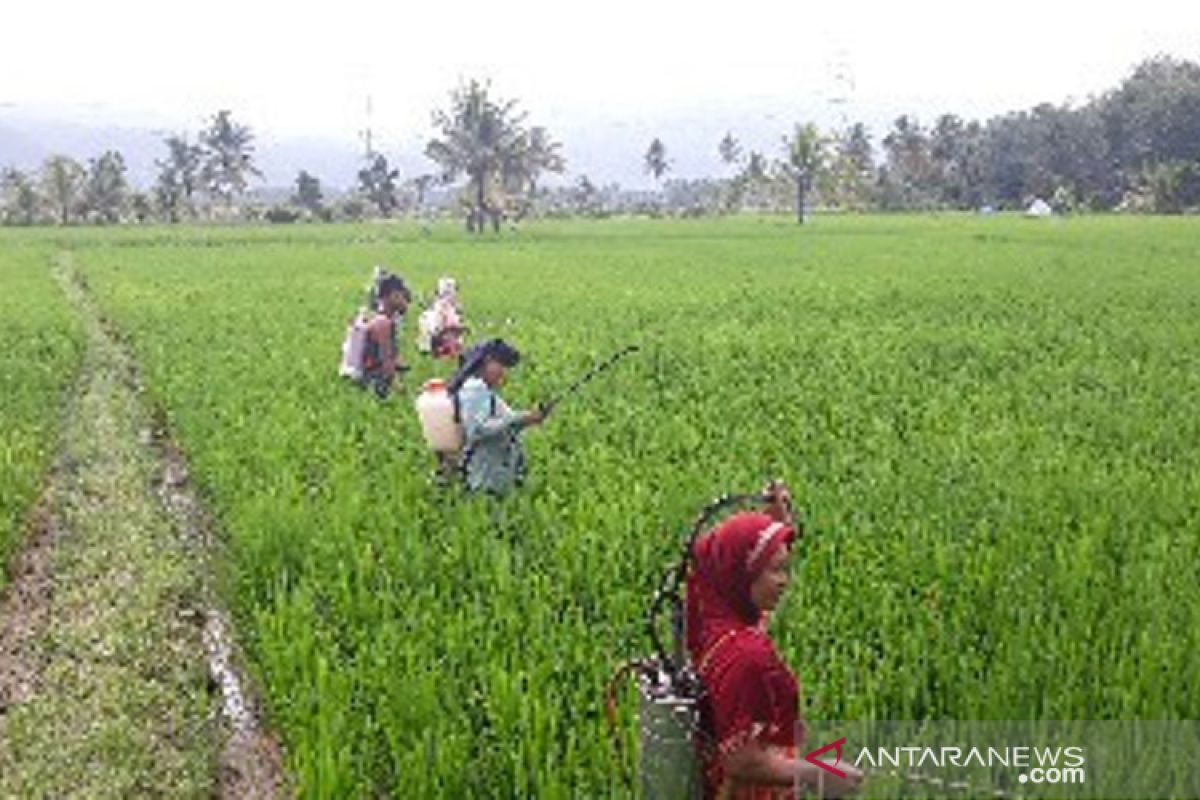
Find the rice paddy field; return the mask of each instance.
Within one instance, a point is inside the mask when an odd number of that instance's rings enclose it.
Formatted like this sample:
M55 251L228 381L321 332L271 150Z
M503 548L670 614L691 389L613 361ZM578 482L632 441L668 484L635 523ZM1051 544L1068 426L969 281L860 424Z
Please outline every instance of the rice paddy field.
M753 490L775 475L789 481L807 523L788 598L773 624L776 642L805 685L806 715L816 719L1037 719L1200 718L1200 263L1200 223L1190 219L947 217L818 218L805 227L774 219L538 223L500 237L471 238L448 226L423 237L411 224L335 227L109 230L0 234L6 429L0 551L48 460L55 397L75 362L77 338L50 277L51 255L64 249L132 351L222 529L224 592L303 797L609 797L625 793L602 712L601 691L618 661L649 650L641 629L651 591L699 507L721 492ZM526 434L532 472L524 491L502 503L437 490L412 403L423 379L448 372L414 352L415 310L401 340L414 369L403 390L383 404L335 377L342 333L375 263L395 269L426 295L442 273L458 277L473 337L504 336L524 353L504 395L516 407L544 399L598 360L631 343L642 349L561 406L546 426Z

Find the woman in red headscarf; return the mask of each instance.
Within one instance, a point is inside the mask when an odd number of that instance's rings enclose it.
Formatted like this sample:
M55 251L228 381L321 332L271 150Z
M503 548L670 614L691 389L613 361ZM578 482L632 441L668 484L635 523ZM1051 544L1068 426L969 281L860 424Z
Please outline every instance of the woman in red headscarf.
M706 686L706 701L702 709L702 725L708 741L703 749L705 797L726 800L773 800L792 797L796 785L818 789L828 798L853 793L861 782L862 773L847 765L838 765L846 775L844 780L796 756L804 742L799 713L799 682L778 654L766 631L766 617L777 605L789 582L788 570L791 546L797 535L791 512L790 494L781 482L766 487L771 500L767 513L737 513L697 541L687 587L687 643L693 663Z

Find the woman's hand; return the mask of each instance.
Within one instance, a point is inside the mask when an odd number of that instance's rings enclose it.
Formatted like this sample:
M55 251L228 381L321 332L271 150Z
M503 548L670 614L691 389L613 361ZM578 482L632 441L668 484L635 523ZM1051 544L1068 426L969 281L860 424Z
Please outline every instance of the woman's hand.
M865 777L864 772L851 765L839 765L838 768L846 777L840 777L807 761L800 761L797 778L799 786L813 796L821 798L840 798L855 794L861 790Z
M789 524L793 523L792 495L786 484L779 478L768 483L763 490L763 494L767 501L767 513L778 521Z
M727 777L733 780L735 785L794 786L801 795L810 795L823 798L838 798L853 795L860 790L864 781L864 772L848 764L836 766L846 777L841 777L808 761L783 754L752 740L725 756L723 765Z

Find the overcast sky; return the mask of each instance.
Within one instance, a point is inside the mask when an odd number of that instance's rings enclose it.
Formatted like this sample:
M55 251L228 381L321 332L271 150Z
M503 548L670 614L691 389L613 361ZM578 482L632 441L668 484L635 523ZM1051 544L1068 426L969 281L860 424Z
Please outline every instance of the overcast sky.
M567 127L685 118L701 113L725 114L734 128L741 112L831 120L839 115L876 121L902 109L930 115L943 109L977 117L1048 101L1082 100L1117 83L1136 61L1161 51L1200 61L1200 1L1152 0L1119 4L1050 0L866 2L699 2L695 0L459 2L223 0L184 4L151 0L89 0L82 2L8 0L0 17L0 117L5 110L65 109L70 115L126 118L142 124L194 126L215 108L229 107L259 131L276 135L314 135L352 142L366 120L366 96L373 97L373 124L377 137L395 147L415 146L427 137L429 114L461 76L488 76L502 96L519 98L537 122Z

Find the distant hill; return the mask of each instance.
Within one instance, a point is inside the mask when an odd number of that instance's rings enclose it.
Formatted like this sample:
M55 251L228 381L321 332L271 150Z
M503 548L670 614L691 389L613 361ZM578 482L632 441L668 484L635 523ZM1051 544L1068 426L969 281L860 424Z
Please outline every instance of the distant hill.
M53 154L64 154L82 161L95 156L107 149L119 149L125 157L131 179L138 183L149 183L154 171L153 162L162 146L161 139L149 131L113 126L98 126L51 120L13 118L9 115L0 116L0 166L34 169L47 157Z
M689 178L725 176L730 170L717 156L717 144L727 131L733 131L747 151L754 148L773 158L780 154L781 139L795 121L811 119L825 125L819 104L797 104L794 113L781 110L782 102L763 99L733 99L720 106L682 107L623 117L601 109L582 117L577 113L565 118L537 117L563 145L569 171L561 178L550 176L542 182L548 186L570 182L585 174L598 184L616 182L629 189L648 189L655 184L643 171L643 156L652 138L659 137L665 142L672 167L668 177ZM163 139L178 130L120 124L100 116L32 114L0 107L0 167L36 168L47 156L60 152L84 162L111 147L123 152L132 182L142 187L151 186L156 172L154 161L164 155ZM355 141L256 133L256 159L267 187L290 187L301 168L317 175L328 188L336 190L352 187L362 154ZM414 147L414 152L386 152L406 178L434 169ZM887 121L885 114L866 120L878 135ZM422 137L414 135L409 140L420 143Z
M140 187L150 187L156 175L155 160L163 157L165 150L163 139L175 132L104 124L100 125L41 118L16 118L8 114L0 116L0 167L36 168L51 154L64 154L83 162L109 149L119 150L125 158L131 181ZM269 186L290 186L300 169L307 169L332 188L346 187L353 183L360 156L356 150L339 143L310 138L280 138L262 136L256 139L255 161L264 174L263 183Z

